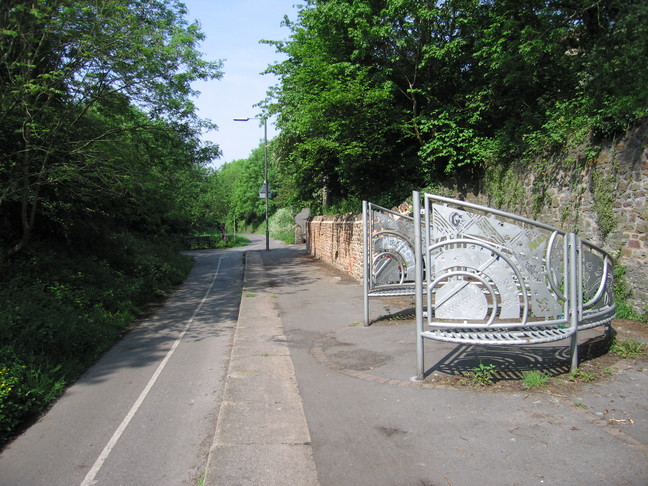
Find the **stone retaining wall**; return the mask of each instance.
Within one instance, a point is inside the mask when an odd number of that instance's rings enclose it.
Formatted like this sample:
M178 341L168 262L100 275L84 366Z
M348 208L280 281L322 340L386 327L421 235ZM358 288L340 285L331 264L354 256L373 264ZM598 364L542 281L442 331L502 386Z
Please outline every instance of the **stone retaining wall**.
M566 231L575 232L582 238L599 246L615 257L626 270L624 278L633 293L628 300L639 313L648 311L648 123L630 131L623 137L597 151L596 157L587 156L588 146L582 146L569 153L529 170L529 164L520 164L498 174L494 183L483 182L481 188L473 192L461 192L449 187L442 195L463 199L475 203L498 208L555 226ZM358 279L362 280L362 215L346 215L342 216L319 216L311 219L308 225L308 247L311 254Z

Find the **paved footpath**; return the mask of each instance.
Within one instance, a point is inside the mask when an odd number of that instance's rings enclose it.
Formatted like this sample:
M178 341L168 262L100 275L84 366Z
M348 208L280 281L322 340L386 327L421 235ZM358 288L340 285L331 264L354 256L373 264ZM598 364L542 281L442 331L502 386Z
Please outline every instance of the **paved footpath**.
M609 378L565 394L539 391L497 392L477 391L412 381L416 368L415 330L411 318L363 326L362 285L308 257L302 245L248 253L245 287L215 439L209 460L205 485L295 484L333 486L443 485L448 486L495 485L648 485L648 374L645 361L621 361ZM458 375L485 360L512 375L528 369L545 369L557 375L567 369L566 343L508 348L465 346L426 341L426 364L432 374ZM390 300L372 301L372 318L398 311ZM600 332L594 329L593 335L582 335L583 347Z
M266 285L267 280L260 252L249 252L246 256L246 271L243 292L226 381L217 422L214 442L210 451L204 485L318 485L309 431L306 421L291 359L278 310Z

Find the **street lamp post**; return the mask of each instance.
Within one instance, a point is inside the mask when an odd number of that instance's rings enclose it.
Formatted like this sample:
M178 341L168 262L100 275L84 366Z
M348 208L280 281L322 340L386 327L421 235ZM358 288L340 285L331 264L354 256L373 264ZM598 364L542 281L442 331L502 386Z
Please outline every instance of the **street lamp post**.
M270 192L270 187L268 183L268 170L267 147L267 118L259 118L242 117L238 118L234 118L234 121L246 122L250 120L257 120L262 119L264 123L264 181L259 195L265 199L265 224L266 246L266 251L269 251L269 217L268 212Z

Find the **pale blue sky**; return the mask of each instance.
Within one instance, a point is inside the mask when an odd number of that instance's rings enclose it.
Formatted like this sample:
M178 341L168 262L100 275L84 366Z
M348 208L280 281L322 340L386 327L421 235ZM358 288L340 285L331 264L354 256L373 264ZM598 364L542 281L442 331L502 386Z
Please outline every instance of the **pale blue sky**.
M207 134L203 137L218 144L223 154L214 165L248 157L263 139L263 128L256 119L245 122L233 122L234 117L253 117L260 114L260 108L252 106L265 98L268 87L276 84L276 77L260 74L267 66L280 58L272 46L258 43L261 39L286 40L290 33L289 29L280 25L285 14L292 20L296 20L298 0L182 0L188 10L188 21L198 20L206 37L200 47L206 60L224 59L224 76L219 80L197 83L193 86L202 93L196 102L201 117L210 119L218 125L218 130ZM268 125L268 138L272 139L276 132L270 119Z

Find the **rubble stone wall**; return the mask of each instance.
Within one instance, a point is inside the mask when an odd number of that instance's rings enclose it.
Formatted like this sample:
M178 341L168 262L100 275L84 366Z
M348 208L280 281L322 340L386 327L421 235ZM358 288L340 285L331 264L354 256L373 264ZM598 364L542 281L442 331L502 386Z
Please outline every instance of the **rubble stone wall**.
M577 233L581 238L602 248L614 257L626 270L624 278L631 291L629 302L638 312L648 312L648 123L633 129L612 143L594 148L584 145L551 160L539 161L533 164L521 163L510 167L483 181L480 187L469 191L447 187L443 195L501 209L552 225L563 230ZM346 215L342 216L316 216L308 222L307 243L311 254L358 279L362 280L362 215Z

